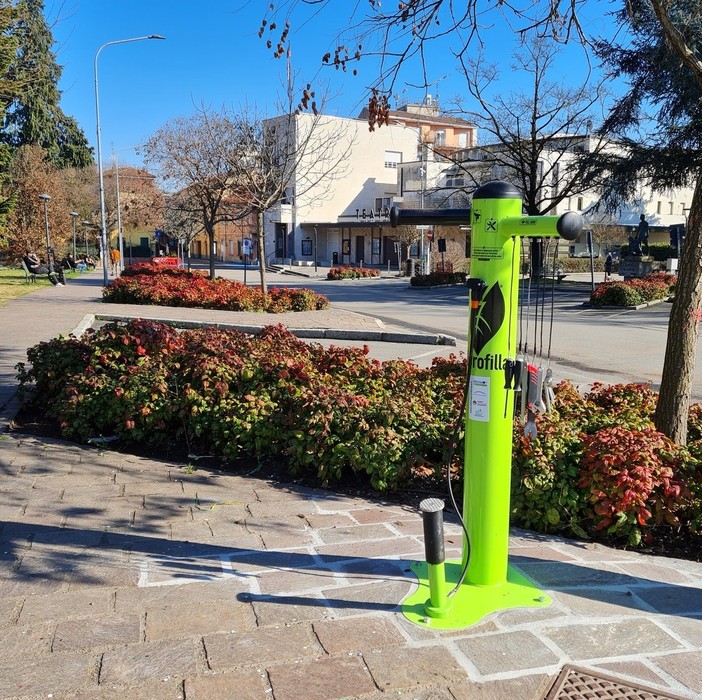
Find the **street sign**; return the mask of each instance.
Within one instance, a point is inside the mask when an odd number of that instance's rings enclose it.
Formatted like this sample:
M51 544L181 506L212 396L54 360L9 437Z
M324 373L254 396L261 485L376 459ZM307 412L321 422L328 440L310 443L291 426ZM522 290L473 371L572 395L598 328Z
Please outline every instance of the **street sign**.
M250 238L243 238L242 241L242 254L246 255L250 255L252 252L252 242Z

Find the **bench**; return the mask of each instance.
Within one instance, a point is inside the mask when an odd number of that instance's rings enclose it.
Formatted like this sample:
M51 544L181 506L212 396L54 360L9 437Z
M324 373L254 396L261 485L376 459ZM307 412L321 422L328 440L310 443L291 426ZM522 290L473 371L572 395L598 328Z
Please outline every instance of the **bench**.
M36 274L30 271L25 262L22 258L22 267L25 273L25 283L36 283Z

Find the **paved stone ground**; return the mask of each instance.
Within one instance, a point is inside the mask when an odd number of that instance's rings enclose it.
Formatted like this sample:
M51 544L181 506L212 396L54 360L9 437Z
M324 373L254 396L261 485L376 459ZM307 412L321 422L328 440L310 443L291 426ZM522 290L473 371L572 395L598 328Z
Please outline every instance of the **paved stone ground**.
M517 531L511 537L511 563L539 584L553 598L550 606L497 613L467 629L443 632L413 625L403 617L399 604L416 586L408 564L423 558L420 518L412 508L262 480L255 475L212 471L12 433L0 437L0 698L112 699L213 698L308 700L411 698L418 700L529 700L541 697L564 664L572 663L689 698L702 697L702 564L651 557ZM80 284L37 292L0 309L3 337L0 385L7 385L11 365L31 343L70 331L99 304L99 280L86 278ZM447 523L447 555L460 555L460 533L456 524Z
M657 558L516 531L511 538L511 563L541 585L554 601L548 607L497 613L468 629L443 632L413 625L404 618L398 605L416 585L408 562L424 558L420 518L412 508L263 480L251 475L199 469L64 442L10 434L0 439L0 698L227 698L305 700L406 698L520 700L541 697L563 664L571 662L694 699L702 694L702 564ZM447 522L448 557L460 555L460 530Z

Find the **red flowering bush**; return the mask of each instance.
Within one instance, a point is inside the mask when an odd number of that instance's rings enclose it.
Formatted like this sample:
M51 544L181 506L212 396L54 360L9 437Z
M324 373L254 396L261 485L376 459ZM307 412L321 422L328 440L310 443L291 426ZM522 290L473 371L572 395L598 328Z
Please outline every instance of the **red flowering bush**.
M376 269L347 266L338 266L330 269L327 274L327 279L332 280L370 278L380 277L380 271Z
M676 514L685 487L676 475L679 471L682 453L668 438L650 428L640 431L614 426L584 438L579 487L587 490L592 509L595 531L606 530L609 534L626 537L629 544L637 545L643 538L649 545L654 537L645 528L654 523L675 526L681 524Z
M90 334L85 343L62 339L30 349L32 368L21 370L20 381L27 385L35 382L46 390L34 394L36 403L57 420L64 437L86 441L95 436L116 435L124 443L148 445L185 443L189 450L206 451L233 459L242 456L283 457L292 473L309 473L325 484L363 474L380 491L399 487L418 464L440 468L457 401L462 400L463 377L458 373L437 373L400 360L384 363L368 359L368 348L328 348L299 341L282 326L268 327L255 336L236 332L207 329L177 331L165 324L139 320L120 325L109 324ZM51 363L62 345L67 349L60 376L51 374Z
M676 276L664 273L653 273L643 278L624 281L609 282L598 285L591 295L590 301L593 306L635 306L643 303L666 298L673 293L677 280Z
M124 269L121 274L122 277L131 277L139 275L158 275L181 276L200 276L205 277L209 275L205 270L196 270L188 271L187 268L166 266L154 263L145 263L141 262L132 264Z
M636 384L605 385L597 382L590 392L581 395L568 381L557 384L554 411L537 417L538 436L532 440L524 438L522 424L516 420L512 484L512 510L515 523L540 530L635 545L641 540L651 544L658 534L673 527L696 532L702 525L702 442L692 442L688 449L676 446L652 427L657 396L650 387ZM690 413L690 436L696 438L702 416L702 408L693 404Z
M212 280L200 273L191 273L175 268L161 268L149 266L155 268L144 274L138 273L114 279L103 291L103 302L215 309L223 310L280 313L290 311L320 310L328 307L328 299L308 289L270 288L266 295L257 287L249 287L238 282L220 278Z

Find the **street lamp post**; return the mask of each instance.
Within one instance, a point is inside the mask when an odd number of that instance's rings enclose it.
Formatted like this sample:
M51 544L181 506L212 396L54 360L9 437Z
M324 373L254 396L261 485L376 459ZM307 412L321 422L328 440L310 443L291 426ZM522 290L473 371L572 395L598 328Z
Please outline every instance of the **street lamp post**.
M102 163L101 134L99 106L98 71L98 58L102 50L108 46L118 44L135 42L136 41L156 39L165 39L165 37L158 35L145 36L118 40L108 42L100 46L95 54L94 63L95 100L96 114L97 149L98 163L100 205L101 217L101 253L103 265L103 280L105 285L109 284L107 233L104 185Z
M51 247L50 232L48 216L48 203L51 199L51 196L47 194L40 194L39 197L43 201L44 205L45 229L47 254L47 266L51 272L53 268L51 260Z
M73 242L73 253L74 263L77 259L76 234L76 220L79 215L80 214L74 211L69 213L72 220Z
M123 271L124 267L124 252L123 235L121 213L120 185L119 182L119 169L116 155L113 155L114 160L116 187L117 221L118 231L118 248L120 256L119 263L119 272Z
M318 247L318 233L317 226L313 226L314 234L314 268L316 274L318 267L317 255Z
M84 234L85 252L86 258L89 254L88 243L88 228L92 226L92 222L87 220L83 220L82 223L84 227Z

